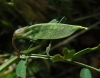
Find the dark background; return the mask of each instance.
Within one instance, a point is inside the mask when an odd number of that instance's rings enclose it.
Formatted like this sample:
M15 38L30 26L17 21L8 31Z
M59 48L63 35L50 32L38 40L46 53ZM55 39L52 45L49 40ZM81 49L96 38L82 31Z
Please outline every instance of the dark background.
M13 49L11 39L12 41L13 32L17 29L21 27L27 26L38 23L43 23L43 22L47 23L53 19L55 19L60 20L64 15L67 19L64 23L76 25L81 25L85 27L92 27L92 28L80 35L73 39L70 39L70 42L66 42L62 45L57 47L50 52L51 55L53 55L57 53L61 53L62 49L65 47L67 47L69 49L73 49L77 51L90 47L90 48L93 47L97 46L100 42L100 23L100 0L0 0L0 54L8 54L7 57L0 57L0 64L1 64L6 60L10 58L15 54ZM75 65L70 64L62 62L52 63L51 61L40 59L30 59L27 66L27 78L80 78L79 75L80 71L82 67ZM75 60L79 61L97 68L100 68L100 50L98 50L84 55ZM43 46L39 48L35 51L32 53L40 53L44 52L50 41L48 40L37 40L34 44L33 47L39 45ZM14 66L11 66L12 69L5 70L3 74L0 74L0 78L17 78L15 72L15 66L16 64L12 65ZM28 47L34 43L32 42L31 42L27 40L21 40L21 39L16 41L16 44L20 50L27 50ZM64 38L64 39L53 40L52 46L53 48L56 44L57 45L67 39L68 38ZM93 78L100 78L100 73L99 73L95 71L91 70ZM74 34L77 34L81 32L78 32Z

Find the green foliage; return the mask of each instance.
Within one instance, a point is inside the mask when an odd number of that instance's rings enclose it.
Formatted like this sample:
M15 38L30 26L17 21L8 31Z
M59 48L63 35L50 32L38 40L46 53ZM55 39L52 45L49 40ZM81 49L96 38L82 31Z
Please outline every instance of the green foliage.
M67 18L64 17L66 16L62 17L62 19L58 22L61 23L65 23L65 22Z
M57 19L54 19L49 22L50 23L57 23L58 22Z
M23 27L25 28L18 29L15 31L13 36L17 39L18 38L28 39L32 40L43 39L58 39L70 36L72 34L76 31L80 29L85 29L85 27L74 25L65 24L57 23L44 23L42 24L37 24L27 27Z
M71 61L75 52L74 50L69 50L66 48L64 48L62 53L63 53L64 56L62 56L59 54L57 54L52 57L52 61L54 62L61 61L65 61L66 60Z
M38 72L41 68L40 64L38 62L34 61L35 62L31 63L27 69L30 75L34 75L33 74Z
M26 78L26 60L20 60L16 68L16 73L18 77Z
M85 32L83 36L82 34L81 37L85 36L92 37L90 38L92 39L88 40L90 45L83 45L86 47L92 47L98 44L99 44L99 38L97 38L99 35L100 14L99 9L99 0L0 0L0 53L2 57L0 57L0 64L2 64L0 67L0 73L4 68L5 70L6 71L2 71L5 73L3 77L1 75L3 74L0 74L0 76L0 78L15 78L15 72L12 70L10 70L14 72L10 73L6 69L10 66L14 69L11 65L16 62L17 59L18 61L18 57L15 54L13 49L11 45L11 38L13 33L18 27L19 26L23 27L23 26L35 24L43 22L47 22L54 18L57 18L49 23L64 23L76 25L77 24L88 27L89 25L89 31L92 27L92 30L86 33ZM31 56L31 53L39 53L44 54L44 50L48 44L48 41L46 40L37 40L32 47L27 50L28 46L34 43L25 42L24 44L18 44L21 42L16 42L18 46L18 47L25 49L24 51L21 50L20 52L27 55ZM74 41L72 40L76 37L73 35L67 39L70 40L68 41L69 44L67 44L67 42L64 42L65 46L67 47L67 46L73 49L77 50L77 48L78 46L78 49L83 48L82 44L80 44L73 46L72 44L71 46L70 47L70 43L71 40L73 45L73 43L77 44L77 42L81 43L80 42L84 43L84 39L83 37L82 42L80 39L77 41L78 36ZM81 59L87 60L89 59L85 59L82 57L81 56L85 54L87 58L88 53L87 55L86 53L92 52L97 49L98 48L94 48L94 50L91 48L87 48L77 52L73 55L73 60L72 58L71 61L72 63L74 58L80 57ZM53 52L50 54L55 53L60 53L59 51L64 48L64 46L60 47L61 45L59 47L56 47L57 51L51 49L56 45L60 44L63 44L63 39L59 40L54 40L54 41L51 48L48 48ZM94 55L92 57L92 53L90 55L89 60L90 58L93 63L93 61L91 58L95 58L96 55L100 54L100 53L95 51ZM57 64L60 68L61 67L62 65L63 70L60 72L66 72L65 67L63 67L63 64ZM60 21L58 21L63 15L69 19L66 21L64 19ZM40 58L40 55L33 55L31 58L34 56L34 58ZM44 59L48 59L46 55L45 54L45 58L44 57L44 55L42 55L42 59ZM61 57L61 61L64 56L62 56L60 54L55 54ZM56 73L52 71L51 72L56 74L54 75L63 74L61 73ZM1 61L5 60L7 59L9 60L4 63ZM65 49L66 56L70 59L67 53ZM39 59L38 64L43 63ZM81 32L79 32L74 35L80 36L76 34L81 34ZM12 56L14 56L14 60L13 58L10 59L8 58ZM30 59L34 61L31 62L37 61L37 59ZM31 68L30 65L27 67L31 69L28 72L32 69ZM4 56L4 55L6 53L10 55ZM30 75L27 73L28 76L32 76L32 74ZM50 64L51 66L51 62L47 60ZM40 75L42 72L39 74L37 75L42 76ZM95 36L95 40L91 38L94 38ZM44 77L39 77L42 78L46 78ZM88 64L90 63L88 60ZM66 67L68 67L67 65L66 63ZM56 64L56 63L54 64L55 66ZM100 72L100 71L96 70L99 72ZM93 27L94 24L94 29ZM28 63L30 62L29 60ZM35 67L34 64L33 66ZM58 77L61 78L63 77ZM95 30L96 32L94 32ZM94 34L96 33L96 35ZM35 52L34 50L35 48ZM50 57L52 57L51 55ZM44 67L43 69L45 69ZM59 67L59 71L60 69ZM91 67L90 69L92 69ZM64 75L66 75L65 73ZM48 76L47 78L49 78ZM75 78L77 78L76 76ZM30 24L31 23L33 24ZM91 33L92 32L94 33ZM49 50L48 51L49 53ZM80 62L80 59L79 60ZM45 74L46 76L46 73Z
M64 22L65 18L63 17L58 24L57 22L59 22L55 19L54 19L48 23L36 24L28 27L24 27L16 30L14 33L13 38L18 39L27 39L31 40L44 39L51 39L49 40L53 39L51 40L56 39L58 39L70 36L72 34L76 31L80 29L86 29L85 27L73 25L68 24L64 24L60 23L60 22ZM79 65L93 69L97 71L99 71L99 70L90 66L77 62L73 61L73 58L78 57L86 53L88 53L92 51L96 50L100 48L100 45L96 46L98 47L91 48L87 48L78 52L75 53L75 50L69 50L66 48L64 48L62 52L63 54L63 56L59 54L53 55L55 56L50 56L49 53L51 46L51 42L48 47L47 46L46 51L47 55L35 54L31 54L30 56L20 57L21 59L18 64L16 68L16 73L18 76L19 77L25 78L26 76L26 66L27 59L28 57L35 58L51 59L53 62L62 61L70 63L74 63L78 65ZM85 71L86 72L88 71L84 69L84 70L81 71L81 77L84 78L86 77L83 77ZM21 51L26 54L30 52L31 50L30 46L25 52ZM24 60L25 58L26 60ZM32 73L31 71L30 73Z
M80 73L80 78L92 78L90 70L86 68L82 68L82 69Z
M28 27L24 27L16 30L14 33L13 37L16 39L20 39L20 38L32 40L43 39L58 39L70 36L72 34L76 31L80 29L86 29L85 27L73 25L59 23L62 22L64 22L65 18L63 17L58 24L57 22L59 22L55 19L54 19L48 23L36 24ZM36 54L34 55L33 53L33 56L27 56L29 57L38 58L50 59L54 62L60 61L64 61L69 63L70 62L81 65L85 67L86 67L99 71L98 69L92 67L81 63L76 62L75 63L72 59L76 57L78 57L86 53L88 53L92 51L96 50L100 48L100 45L96 46L98 47L91 48L87 48L78 52L75 53L75 50L69 50L66 48L64 48L62 52L63 54L63 56L59 54L53 55L55 56L50 56L49 53L51 46L51 42L48 47L47 46L46 51L47 55L40 55L42 54L38 55ZM18 65L16 69L16 71L17 75L22 77L23 75L23 73L22 72L25 71L24 73L24 77L26 76L26 67L24 66L23 65L25 65L26 61L21 60ZM23 67L22 69L20 68L22 64ZM82 71L82 74L84 74L84 71ZM85 78L82 76L81 76L81 77ZM19 71L23 71L21 72ZM49 55L49 58L48 57ZM85 71L86 73L86 70Z
M48 56L50 56L49 53L51 46L51 42L47 48L46 47L46 52Z
M8 73L4 73L0 74L0 78L16 78L16 75L14 70L13 70Z
M66 48L64 48L62 53L63 53L64 56L62 56L59 54L57 54L52 57L52 61L55 62L59 61L63 61L67 60L70 61L75 58L80 57L80 56L93 51L100 49L100 45L97 46L92 48L87 48L82 50L78 52L75 52L75 50L69 50Z
M92 48L87 48L82 50L78 52L73 55L73 58L78 57L82 55L93 51L96 50L100 49L100 45L97 46Z
M75 52L75 50L69 50L66 48L63 49L64 59L68 60L66 59L71 60L72 59Z

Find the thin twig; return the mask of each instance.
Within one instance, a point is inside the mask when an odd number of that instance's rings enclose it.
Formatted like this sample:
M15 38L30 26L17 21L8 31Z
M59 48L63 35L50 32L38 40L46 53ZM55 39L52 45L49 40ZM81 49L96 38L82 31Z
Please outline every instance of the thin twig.
M100 70L94 67L87 65L86 64L74 61L70 62L77 65L78 65L82 67L88 68L94 70L98 72L100 72Z
M64 60L61 62L66 62L72 64L79 65L79 66L88 68L94 70L98 72L100 72L100 70L94 67L87 65L86 64L75 61L70 61L72 60L68 61L70 60ZM48 58L48 55L36 54L32 54L31 56L27 56L25 57L36 58L48 59L52 60L53 56L49 56Z
M20 56L20 52L17 48L15 44L15 39L16 38L12 37L12 44L14 48L18 55L18 58Z

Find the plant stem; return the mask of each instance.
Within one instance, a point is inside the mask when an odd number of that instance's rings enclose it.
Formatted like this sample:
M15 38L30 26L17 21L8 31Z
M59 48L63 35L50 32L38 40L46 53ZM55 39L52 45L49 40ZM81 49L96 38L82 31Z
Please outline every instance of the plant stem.
M64 62L71 63L72 64L79 65L79 66L88 68L94 70L98 72L100 72L100 70L96 68L82 63L74 61L65 60ZM33 58L37 58L48 59L52 60L52 57L54 56L49 56L49 57L46 55L37 54L33 54L30 56L27 57Z
M2 70L3 71L5 69L18 59L18 56L14 56L14 57L10 59L4 63L0 66L0 74Z
M12 63L16 62L17 59L18 61L18 56L15 56L9 59L7 60L9 61L7 61L0 66L0 73L5 69L9 67ZM29 50L21 51L26 54L31 52L41 47L41 45L31 48L29 49L31 50Z
M18 59L18 56L14 56L14 57L10 59L6 62L0 66L0 73L2 71L9 66ZM94 70L98 72L100 72L100 70L96 68L82 63L74 61L65 60L64 62L65 62L78 65L84 67ZM31 54L31 56L27 56L25 57L36 58L49 59L50 59L51 61L53 56L44 55L40 54Z
M29 50L24 50L20 52L23 54L29 54L34 51L41 47L41 45L39 45L34 47L27 49Z
M27 57L34 58L38 58L47 59L51 59L53 57L51 56L39 54L30 54L32 55Z
M80 66L88 68L94 70L98 72L100 72L100 70L96 68L82 63L74 61L70 61L73 63Z
M15 44L15 39L16 38L12 37L12 44L14 48L18 55L18 58L20 56L20 52L17 48Z
M3 57L11 56L11 54L0 54L0 58Z

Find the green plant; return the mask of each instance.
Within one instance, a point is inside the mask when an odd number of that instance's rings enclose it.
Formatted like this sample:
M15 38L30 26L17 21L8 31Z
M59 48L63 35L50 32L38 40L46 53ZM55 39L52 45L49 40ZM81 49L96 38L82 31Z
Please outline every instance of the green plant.
M83 78L92 78L90 70L86 68L83 68L80 73L80 77Z
M18 39L27 39L35 41L39 39L43 39L50 40L51 42L55 39L58 39L70 36L71 35L75 32L80 29L88 29L85 27L75 25L65 24L60 23L62 22L66 19L64 18L63 18L59 21L58 21L55 19L49 22L50 23L45 23L37 24L21 28L16 30L13 35L12 42L14 48L17 53L17 55L12 58L5 63L0 66L0 72L2 71L14 62L19 59L20 59L20 60L16 68L16 75L17 73L18 77L25 78L26 76L26 69L27 63L28 58L37 58L48 59L54 62L56 62L60 61L69 63L78 65L84 67L95 70L96 71L100 72L100 70L91 66L75 61L72 59L79 57L84 54L91 52L95 50L100 49L100 45L97 46L92 48L87 48L78 52L75 52L75 50L70 50L66 48L64 48L62 52L63 54L63 56L59 54L53 55L55 56L51 56L49 53L50 49L52 43L48 44L50 45L46 48L46 55L40 54L33 54L27 55L29 52L30 54L31 48L27 49L29 50L23 51L19 51L17 48L15 44L15 40ZM84 72L86 72L89 70L83 69L81 73L82 73L81 78L85 78L87 77L83 77ZM33 50L39 47L40 46L36 46L36 48L32 48L32 50Z

